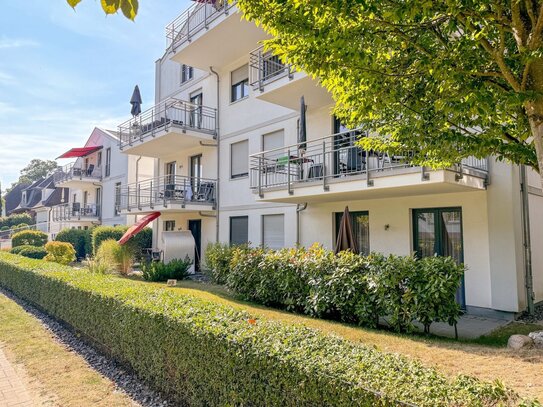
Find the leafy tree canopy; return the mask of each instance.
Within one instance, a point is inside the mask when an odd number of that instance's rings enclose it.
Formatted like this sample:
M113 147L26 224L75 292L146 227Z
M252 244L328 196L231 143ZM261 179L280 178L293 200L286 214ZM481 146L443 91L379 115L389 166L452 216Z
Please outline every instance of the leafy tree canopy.
M114 14L121 10L125 17L131 20L134 20L137 14L139 5L137 0L100 0L102 8L106 14ZM83 0L67 0L67 2L73 9Z
M17 183L29 184L34 182L49 175L52 171L56 169L58 165L55 161L51 160L47 160L33 159L28 165L21 170L19 179Z

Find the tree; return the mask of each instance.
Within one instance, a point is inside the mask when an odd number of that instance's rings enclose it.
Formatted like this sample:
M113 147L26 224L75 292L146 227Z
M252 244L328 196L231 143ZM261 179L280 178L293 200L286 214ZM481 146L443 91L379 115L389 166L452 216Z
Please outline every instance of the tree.
M117 13L120 8L124 16L131 20L134 20L137 14L139 5L137 0L101 0L101 4L102 8L106 14L113 14ZM68 4L74 9L82 0L67 0Z
M18 183L26 184L30 184L49 175L52 171L56 169L58 165L55 161L51 160L47 160L33 159L28 165L21 170L19 179Z

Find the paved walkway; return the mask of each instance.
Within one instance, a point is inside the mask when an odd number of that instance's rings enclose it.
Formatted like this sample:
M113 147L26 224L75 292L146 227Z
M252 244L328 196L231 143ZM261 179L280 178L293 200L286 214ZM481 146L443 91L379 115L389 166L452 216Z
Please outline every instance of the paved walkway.
M496 329L506 325L512 321L467 315L462 315L457 324L458 337L462 339L475 339L480 337L480 336L488 334ZM440 336L454 338L455 336L455 332L454 327L449 325L446 323L433 323L430 328L430 333ZM423 329L421 324L419 329Z
M14 368L5 356L5 355L0 347L0 407L29 407L33 406L32 398L26 389L23 382L17 374Z

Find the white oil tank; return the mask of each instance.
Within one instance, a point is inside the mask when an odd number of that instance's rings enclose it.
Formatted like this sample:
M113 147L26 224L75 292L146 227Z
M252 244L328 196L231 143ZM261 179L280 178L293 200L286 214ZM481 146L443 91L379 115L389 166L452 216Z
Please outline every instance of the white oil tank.
M195 247L195 241L191 231L189 230L183 230L179 231L164 231L162 234L163 262L168 263L172 260L177 259L183 260L187 257L193 262L189 269L189 273L193 274L195 271L194 263Z

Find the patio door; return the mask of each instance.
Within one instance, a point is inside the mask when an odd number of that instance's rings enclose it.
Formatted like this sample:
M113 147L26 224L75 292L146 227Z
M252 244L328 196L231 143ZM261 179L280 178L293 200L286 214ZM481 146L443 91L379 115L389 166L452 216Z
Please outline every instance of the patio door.
M360 254L367 255L370 253L369 226L369 211L354 211L350 213L350 219L353 231L354 238L357 243L358 249ZM335 223L334 246L337 239L342 218L344 212L337 212L334 215L335 219Z
M365 170L366 156L365 152L354 144L362 134L360 131L351 131L336 118L334 118L334 127L333 131L335 135L333 141L333 170L334 175L342 175L359 173Z
M203 171L202 164L202 156L200 153L199 155L191 156L190 159L190 180L192 192L193 195L198 195Z
M451 257L458 263L463 263L463 244L462 213L461 208L434 208L430 209L413 209L414 250L419 258L437 255ZM456 300L465 309L465 295L464 278L462 278L461 285L457 291Z
M203 95L200 91L200 93L194 94L190 96L190 101L192 105L190 112L190 126L198 128L202 128L202 111L203 99Z
M200 271L201 247L201 219L195 220L188 220L188 228L191 232L194 238L195 242L194 264L196 273Z

